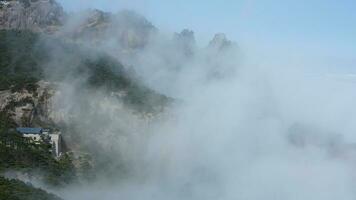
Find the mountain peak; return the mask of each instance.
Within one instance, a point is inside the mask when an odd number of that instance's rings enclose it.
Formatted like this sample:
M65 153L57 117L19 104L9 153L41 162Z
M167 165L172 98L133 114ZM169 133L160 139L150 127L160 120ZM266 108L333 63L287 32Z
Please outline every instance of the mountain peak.
M216 34L215 34L214 38L210 41L209 46L209 47L220 50L225 49L232 46L233 44L233 42L228 39L224 33L218 33Z
M194 33L193 31L188 29L184 29L179 33L175 33L174 36L174 41L181 47L184 52L185 55L190 56L192 55L195 47L195 38Z

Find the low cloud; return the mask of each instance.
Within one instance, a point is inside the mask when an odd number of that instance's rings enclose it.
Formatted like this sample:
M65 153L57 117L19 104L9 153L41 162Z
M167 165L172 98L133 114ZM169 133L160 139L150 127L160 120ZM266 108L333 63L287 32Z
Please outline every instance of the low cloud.
M187 48L168 34L161 31L150 36L144 46L124 54L118 43L118 50L112 41L119 42L114 35L105 42L98 44L96 50L106 52L124 63L126 68L135 71L135 77L156 91L175 98L176 102L158 115L147 120L150 113L138 114L133 112L117 99L105 96L102 90L81 90L81 80L70 77L63 82L55 99L54 110L64 116L63 122L71 125L75 128L72 136L80 136L80 141L110 165L114 166L109 173L99 172L97 182L80 186L73 186L58 192L65 199L171 199L249 199L286 200L309 199L318 200L355 199L354 160L353 156L356 151L355 125L356 111L353 105L355 82L348 79L336 79L321 75L311 76L310 71L291 63L267 62L258 62L259 56L247 54L235 44L230 44L226 47L211 45L200 47L192 44L187 55ZM217 36L225 42L229 41L221 35ZM58 68L66 67L56 63Z

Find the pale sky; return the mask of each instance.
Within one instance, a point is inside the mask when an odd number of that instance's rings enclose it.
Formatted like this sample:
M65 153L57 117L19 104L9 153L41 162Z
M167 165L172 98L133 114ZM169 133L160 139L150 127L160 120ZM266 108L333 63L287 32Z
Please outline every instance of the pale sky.
M297 59L301 56L318 63L328 65L347 67L356 67L356 0L350 0L227 0L59 0L66 10L74 11L91 7L114 12L121 9L133 9L147 17L155 26L162 30L173 32L188 28L194 30L197 38L204 42L211 38L215 32L224 32L231 39L247 47L258 48L260 52L268 51L288 53Z

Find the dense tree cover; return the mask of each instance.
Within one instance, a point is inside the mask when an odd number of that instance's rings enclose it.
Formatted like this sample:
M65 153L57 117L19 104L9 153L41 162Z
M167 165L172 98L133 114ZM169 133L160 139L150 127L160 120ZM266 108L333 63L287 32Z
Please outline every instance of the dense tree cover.
M42 75L42 71L40 67L40 63L43 62L44 57L41 56L46 54L34 45L38 39L37 35L27 31L18 32L16 31L0 31L0 90L10 89L17 90L24 88L31 90L35 90L35 84Z
M60 200L60 198L52 194L50 194L43 190L32 187L34 186L29 185L17 180L10 180L0 176L0 199L3 200Z
M54 159L50 152L51 146L45 143L36 143L27 138L25 138L15 132L4 132L0 134L0 171L4 171L9 169L29 173L40 171L44 178L45 182L51 185L62 185L70 183L75 180L76 175L74 166L73 165L70 156L66 154L58 160Z
M67 184L75 180L76 175L74 167L70 156L66 154L57 160L53 157L50 151L51 147L50 143L40 142L35 142L28 138L25 138L15 131L10 130L16 126L4 112L0 112L0 171L13 170L31 173L40 170L44 178L44 181L51 185L60 185Z
M12 127L16 127L16 125L14 121L12 120L7 112L0 112L0 133L2 133L6 131L10 128Z
M113 66L117 66L121 64L109 57L104 56L94 60L88 58L85 62L85 66L90 69L90 75L88 79L88 84L94 88L99 87L104 88L109 91L114 91L118 89L126 90L127 94L123 99L125 103L140 111L147 111L151 112L155 111L155 106L160 105L162 106L168 103L171 100L166 96L157 94L156 92L148 88L141 85L137 82L131 80L130 77L131 75L126 73L123 67L117 68L113 68Z
M132 78L133 76L127 72L122 64L113 58L105 54L83 48L75 44L56 38L26 31L2 30L0 34L0 90L12 89L14 91L25 89L32 91L36 90L36 82L43 79L48 79L57 81L61 81L69 79L83 79L82 88L99 88L104 89L109 92L114 91L123 90L127 91L127 96L124 97L124 102L133 107L142 110L153 111L156 105L163 105L170 101L167 97L160 95L144 86L139 83L139 81Z

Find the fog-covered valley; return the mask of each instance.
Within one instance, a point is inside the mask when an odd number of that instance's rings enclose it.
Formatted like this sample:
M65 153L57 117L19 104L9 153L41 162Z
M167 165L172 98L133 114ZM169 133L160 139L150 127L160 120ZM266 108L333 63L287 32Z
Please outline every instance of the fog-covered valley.
M202 44L193 30L187 29L170 32L157 26L135 11L123 10L114 13L93 9L68 12L55 0L44 1L0 1L0 172L4 180L0 179L0 199L51 199L56 198L65 200L130 199L186 199L297 200L306 199L315 200L354 199L356 152L356 110L354 106L356 78L351 71L336 73L324 68L311 66L309 61L299 60L295 62L288 58L280 59L287 52L275 52L263 55L245 49L245 45L218 30L208 43ZM40 142L9 136L18 127L44 128L61 132L62 142L61 155L53 157L49 154L45 140ZM25 192L6 182L10 179L21 180L17 184L22 187L41 188L41 192Z

